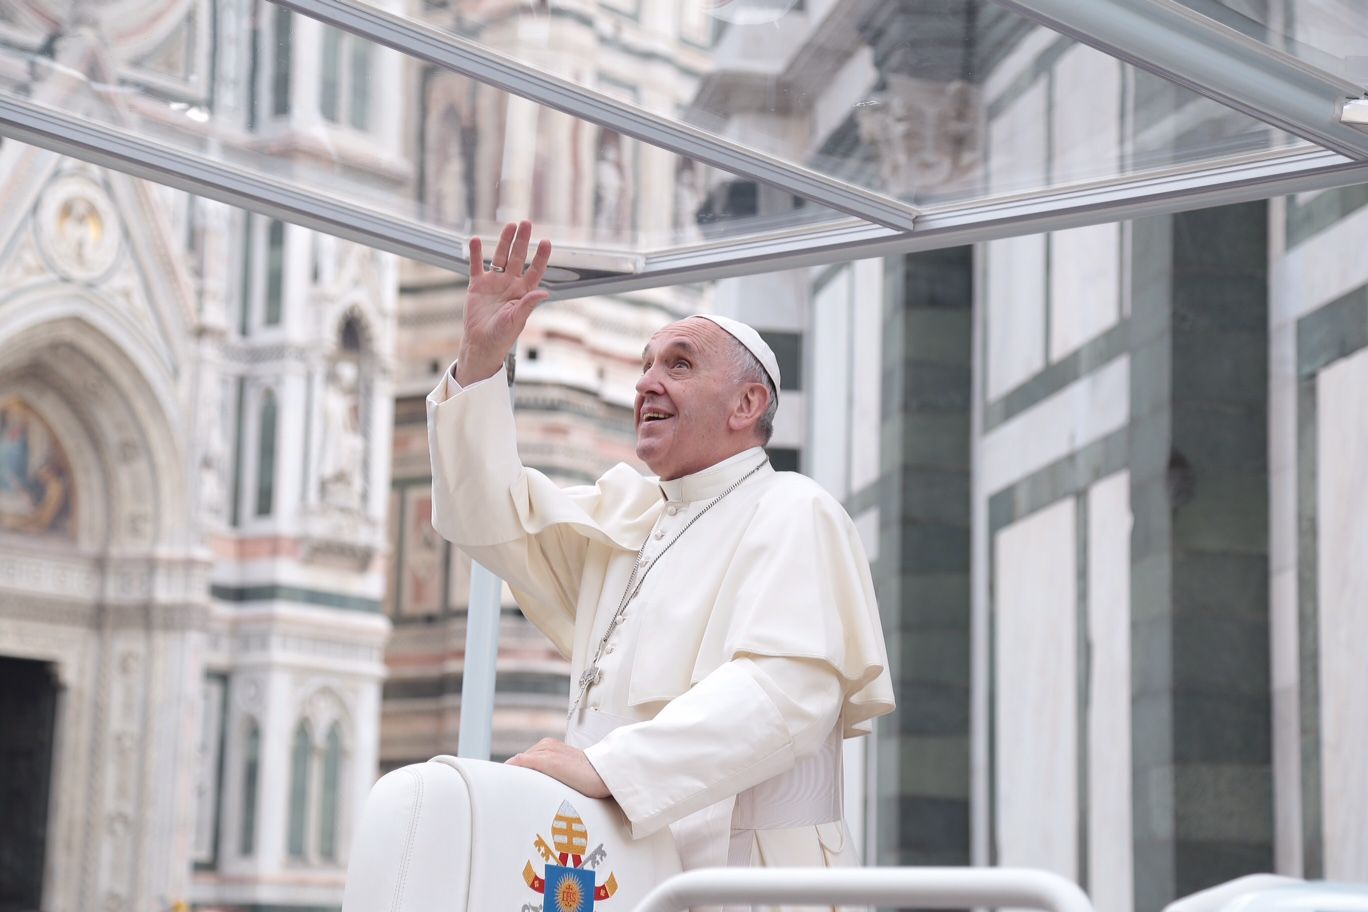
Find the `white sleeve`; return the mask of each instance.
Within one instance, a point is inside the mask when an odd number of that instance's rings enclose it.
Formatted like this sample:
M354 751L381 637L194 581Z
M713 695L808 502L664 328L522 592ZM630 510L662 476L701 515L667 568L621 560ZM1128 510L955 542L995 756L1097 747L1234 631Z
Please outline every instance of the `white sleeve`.
M666 705L654 719L619 728L586 750L586 755L630 821L634 838L645 836L677 820L790 769L800 759L818 750L837 723L843 699L842 680L832 667L818 660L754 655L726 662Z
M432 464L432 523L440 534L511 585L522 611L568 656L573 642L574 616L588 541L569 527L554 525L532 535L524 526L517 498L554 499L565 495L548 482L530 490L525 482L527 473L519 458L510 396L504 371L463 388L455 381L453 364L427 398L429 446Z

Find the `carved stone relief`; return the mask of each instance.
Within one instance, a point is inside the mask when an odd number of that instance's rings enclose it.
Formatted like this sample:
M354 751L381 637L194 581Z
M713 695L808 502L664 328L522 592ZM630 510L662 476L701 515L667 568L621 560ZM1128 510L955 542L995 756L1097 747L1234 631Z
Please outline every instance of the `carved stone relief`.
M888 87L856 111L861 138L872 146L877 157L884 192L914 200L934 196L938 187L947 183L972 180L979 161L979 89L968 83L925 80L894 73L887 76Z
M120 221L108 196L98 184L83 175L68 174L59 177L46 189L39 203L36 216L36 229L39 245L52 271L72 281L84 282L98 279L114 266L119 253L122 236Z

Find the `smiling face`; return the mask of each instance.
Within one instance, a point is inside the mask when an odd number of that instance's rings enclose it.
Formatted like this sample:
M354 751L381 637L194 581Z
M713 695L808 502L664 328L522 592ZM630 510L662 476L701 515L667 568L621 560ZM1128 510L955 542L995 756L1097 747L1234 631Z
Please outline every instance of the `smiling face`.
M697 472L760 443L754 426L769 397L762 384L737 382L735 364L736 340L708 319L692 318L668 325L653 336L643 352L642 374L636 386L637 455L661 478L668 480Z

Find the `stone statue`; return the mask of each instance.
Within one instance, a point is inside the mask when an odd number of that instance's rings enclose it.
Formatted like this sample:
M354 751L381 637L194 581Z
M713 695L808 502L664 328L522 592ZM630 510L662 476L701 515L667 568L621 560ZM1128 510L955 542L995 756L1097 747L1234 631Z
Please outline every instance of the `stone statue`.
M694 240L697 235L697 214L702 201L696 165L690 161L685 161L677 168L674 201L673 224L680 241Z
M324 504L348 509L358 509L364 501L365 483L363 476L365 444L361 423L358 365L349 359L333 363L324 397L323 432L319 463L320 493Z
M624 187L624 177L619 144L616 136L606 136L600 141L595 170L595 192L593 225L596 233L602 236L613 236L622 229L621 204Z
M224 490L222 467L225 448L219 390L210 377L203 387L201 420L203 429L199 467L200 508L203 515L209 518L218 519L222 517L224 508Z
M450 107L443 112L439 134L440 139L433 151L433 155L438 163L433 180L432 203L434 219L439 225L461 227L467 222L467 182L465 162L464 134L456 108Z

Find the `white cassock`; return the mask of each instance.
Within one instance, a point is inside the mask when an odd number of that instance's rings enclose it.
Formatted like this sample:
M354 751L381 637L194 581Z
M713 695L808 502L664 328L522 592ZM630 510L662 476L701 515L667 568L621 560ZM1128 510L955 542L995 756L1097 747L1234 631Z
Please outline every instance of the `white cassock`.
M766 459L758 446L683 479L660 481L619 463L593 485L560 489L541 473L521 466L505 372L462 389L447 372L427 401L433 476L433 524L442 535L508 582L522 611L571 661L572 696L625 592L639 549L647 577L612 634L598 665L603 674L569 721L566 742L583 749L640 837L670 825L685 868L731 865L800 866L851 864L854 859L842 815L841 739L868 732L870 719L893 710L893 697L868 564L853 524L838 502L808 478L763 466L673 541L709 502Z

